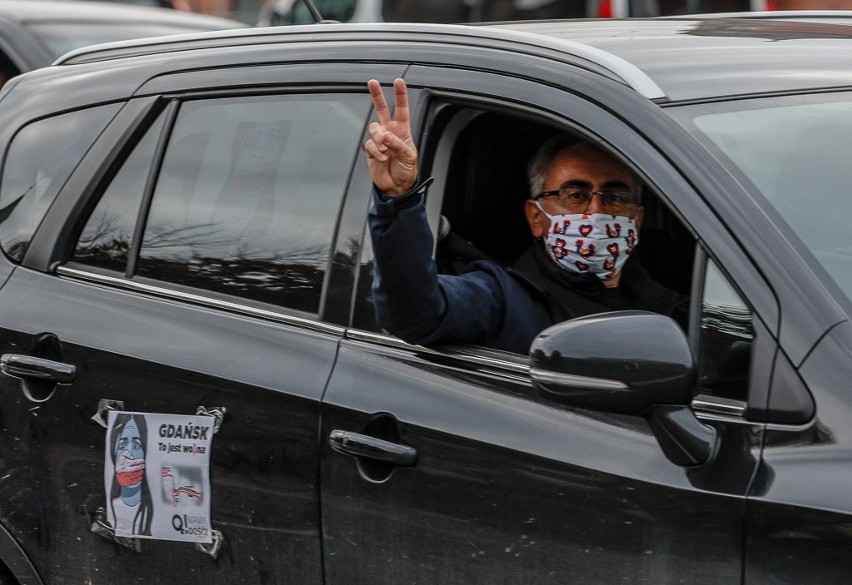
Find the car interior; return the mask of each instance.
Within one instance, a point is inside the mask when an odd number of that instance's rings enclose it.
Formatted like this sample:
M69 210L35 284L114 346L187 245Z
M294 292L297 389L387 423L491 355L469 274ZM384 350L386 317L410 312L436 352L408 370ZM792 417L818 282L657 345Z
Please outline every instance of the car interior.
M525 168L540 145L551 136L566 129L517 115L459 107L446 109L422 152L423 168L430 169L435 181L430 189L427 201L427 213L436 241L435 257L440 273L459 274L470 262L480 259L490 259L509 267L533 242L524 213L524 204L530 193ZM691 290L696 243L694 235L669 208L660 195L644 184L641 196L645 214L635 255L650 275L662 285L694 298ZM724 334L711 327L710 335L702 335L701 393L737 399L745 395L751 350L750 338ZM479 355L492 355L503 352L474 348ZM746 315L746 328L751 316Z
M431 200L427 204L429 219L436 236L436 260L442 273L457 273L470 259L489 258L508 267L533 241L523 210L529 191L526 170L527 163L541 144L551 136L564 130L533 120L499 112L476 112L466 108L447 113L447 119L435 149L424 154L424 163L431 166L436 183L430 190ZM636 255L655 280L672 289L689 295L695 239L657 195L646 186L641 194L645 215ZM449 151L446 161L437 153ZM429 161L430 152L434 160Z

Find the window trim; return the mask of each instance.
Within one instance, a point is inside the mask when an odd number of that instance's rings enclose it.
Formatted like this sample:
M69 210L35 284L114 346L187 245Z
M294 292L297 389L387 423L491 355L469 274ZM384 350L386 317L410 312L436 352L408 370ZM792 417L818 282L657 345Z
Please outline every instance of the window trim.
M268 309L237 302L229 301L202 294L192 293L172 288L145 283L119 276L115 276L93 271L90 266L83 269L67 264L56 267L55 273L60 277L88 284L100 285L109 288L137 293L156 298L194 305L260 319L342 337L346 331L345 327L287 313L272 308Z
M144 237L145 230L154 194L160 174L168 145L180 108L180 100L173 99L165 106L163 126L157 139L151 163L141 199L133 235L128 252L127 263L125 267L125 277L129 279L135 274ZM123 160L121 164L124 165L132 153L132 150Z
M155 100L161 106L148 111L147 122L141 121L133 126L138 138L119 160L113 160L113 166L118 161L119 170L133 151L136 145L155 124L160 117L164 118L162 127L159 131L136 218L125 269L122 275L130 283L129 287L142 286L147 290L169 291L183 298L196 298L208 300L218 306L252 307L252 303L276 309L271 311L264 308L257 309L261 315L269 314L286 315L301 314L293 318L324 323L328 321L321 321L326 311L330 278L333 268L334 253L339 235L341 216L346 203L354 169L357 168L359 148L353 148L349 170L339 201L335 208L336 218L332 237L329 242L329 254L325 261L325 271L316 312L301 311L290 306L265 303L249 298L162 281L163 286L142 283L140 279L149 280L136 274L144 238L145 230L171 137L183 105L189 101L219 100L245 96L255 97L325 95L330 96L342 94L353 96L363 94L365 101L370 102L366 92L353 91L351 87L323 84L318 86L291 88L265 88L248 91L205 91L197 93L158 96ZM73 261L73 253L65 260L50 267L60 274L60 268L68 268L63 272L76 275L91 274L112 280L116 278L107 274L110 270L94 266L90 266ZM91 212L80 216L78 232L68 243L73 250ZM90 208L94 209L103 194L103 190L91 203ZM365 111L363 125L367 124L371 110L368 106ZM227 296L231 301L220 299L215 295ZM210 294L197 294L186 292L190 290ZM352 145L360 144L360 140Z

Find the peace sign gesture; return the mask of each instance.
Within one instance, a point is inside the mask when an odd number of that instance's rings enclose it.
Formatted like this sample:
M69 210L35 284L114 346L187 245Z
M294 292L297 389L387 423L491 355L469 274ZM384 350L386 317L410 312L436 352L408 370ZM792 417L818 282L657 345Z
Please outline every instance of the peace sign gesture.
M398 77L394 82L394 111L392 117L378 80L372 79L367 81L378 122L370 123L368 130L371 138L364 143L368 167L372 180L381 193L387 196L397 196L403 194L413 187L417 178L418 154L411 135L407 88L405 82Z

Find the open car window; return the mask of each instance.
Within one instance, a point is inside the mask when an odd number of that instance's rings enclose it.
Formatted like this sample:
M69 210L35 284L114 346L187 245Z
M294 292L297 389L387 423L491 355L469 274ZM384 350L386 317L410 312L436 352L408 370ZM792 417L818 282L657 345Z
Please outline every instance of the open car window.
M476 108L466 103L456 107L443 104L432 123L427 144L421 146L423 175L435 177L426 200L427 215L436 240L435 257L440 274L459 274L473 261L485 258L509 267L535 243L523 209L531 194L526 165L542 144L553 135L575 130L533 117L529 114ZM686 295L690 294L695 238L660 197L648 187L641 192L645 217L633 262L640 262L655 281L670 289ZM356 305L354 325L359 328L381 331L369 303ZM371 274L361 274L360 288L363 292L368 285ZM370 259L370 250L367 246L361 260Z

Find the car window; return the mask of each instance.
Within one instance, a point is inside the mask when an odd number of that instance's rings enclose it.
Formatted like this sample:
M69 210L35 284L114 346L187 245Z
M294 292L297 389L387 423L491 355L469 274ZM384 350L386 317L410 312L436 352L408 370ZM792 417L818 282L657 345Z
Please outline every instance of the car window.
M161 114L158 120L147 132L133 150L103 194L94 211L89 218L77 243L73 258L77 262L106 269L124 272L127 265L131 243L146 185L158 140L164 124L165 114Z
M21 73L19 69L6 54L0 51L0 89L10 79Z
M154 279L283 306L313 314L318 312L336 220L370 104L366 94L331 94L246 97L189 101L182 105L170 137L148 215L135 274Z
M7 255L15 261L20 262L35 232L59 191L98 135L121 106L114 104L76 111L40 120L27 126L18 133L11 143L7 156L0 185L0 244Z
M755 338L752 311L712 260L707 263L704 281L699 338L699 393L733 400L746 401L753 343Z
M555 135L565 133L567 128L531 116L524 112L516 114L503 110L493 111L460 104L438 109L432 127L441 130L430 132L427 143L423 145L424 172L434 177L426 203L428 219L436 237L435 258L439 274L458 274L467 270L473 261L486 258L505 266L519 268L517 262L528 260L534 242L524 209L531 193L526 166L542 144ZM660 311L669 310L686 327L686 301L681 301L677 294L690 295L695 238L669 208L661 196L648 187L642 191L644 219L632 262L640 266L634 274L641 274L643 267L654 281L669 290L658 297L672 299L657 306ZM359 277L353 324L357 328L380 330L370 290L372 250L367 242L362 253L362 272Z
M852 145L852 94L846 92L812 96L795 96L783 99L758 99L713 106L717 111L701 114L693 119L694 126L721 151L720 155L729 157L731 164L739 168L788 224L782 228L800 238L802 251L813 255L814 260L823 268L825 277L832 279L848 299L852 299L852 249L844 236L846 220L852 212L852 200L847 195L852 177L852 166L848 162L848 154Z

